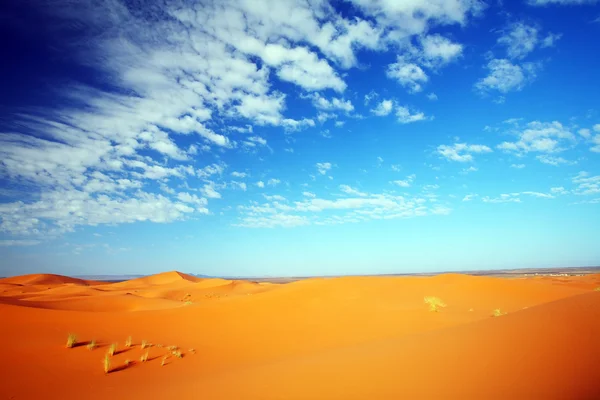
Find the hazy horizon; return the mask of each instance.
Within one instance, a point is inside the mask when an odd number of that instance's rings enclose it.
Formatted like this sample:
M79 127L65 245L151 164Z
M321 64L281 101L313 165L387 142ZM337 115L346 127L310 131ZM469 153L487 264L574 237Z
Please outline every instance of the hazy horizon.
M197 4L180 0L139 4L117 0L74 3L60 0L51 3L10 1L0 4L2 56L0 99L0 276L43 272L70 275L147 275L167 270L216 276L318 276L395 274L600 265L600 103L598 99L600 56L592 39L600 37L600 7L595 0L531 0L515 2L448 0L399 2L391 0L228 1Z

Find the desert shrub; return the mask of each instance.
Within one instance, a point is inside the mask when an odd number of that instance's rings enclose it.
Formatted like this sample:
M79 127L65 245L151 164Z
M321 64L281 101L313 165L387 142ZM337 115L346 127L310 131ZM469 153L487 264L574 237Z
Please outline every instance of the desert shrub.
M97 346L97 344L95 340L92 340L88 343L87 348L90 350L92 350L96 348Z
M132 343L132 337L130 336L126 339L125 344L125 345L127 348L131 347Z
M166 363L166 359L167 361L168 356L164 356L162 359L161 364L161 366L164 366Z
M439 312L439 308L442 307L446 307L446 305L440 298L431 296L428 296L424 298L424 302L428 305L429 305L429 310L433 312Z
M131 363L131 362L128 358L125 362L125 367L128 367Z
M109 348L107 355L113 356L116 352L117 348L117 344L115 343L113 343Z
M502 312L500 309L495 309L494 311L493 309L492 316L494 317L498 317L503 315L507 313Z
M67 340L66 346L67 348L71 348L75 346L77 343L77 338L75 334L69 334Z
M145 352L140 358L141 363L142 362L146 362L147 361L149 356L149 352Z

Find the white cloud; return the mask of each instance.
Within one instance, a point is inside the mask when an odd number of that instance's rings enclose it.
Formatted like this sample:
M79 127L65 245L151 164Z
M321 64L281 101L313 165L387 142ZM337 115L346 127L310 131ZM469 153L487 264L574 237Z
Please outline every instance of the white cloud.
M264 188L265 186L264 182L262 181L258 181L257 183L256 181L256 186L260 188Z
M557 41L561 39L563 35L559 33L560 34L549 33L541 42L540 47L544 48L553 47Z
M127 198L111 197L104 195L95 196L76 190L56 190L42 193L39 200L28 204L22 202L6 203L0 204L0 214L2 218L0 225L0 232L21 236L32 235L50 237L67 232L72 232L78 226L91 225L131 223L141 221L147 221L162 223L185 219L187 215L197 212L204 213L209 211L201 205L195 209L181 202L172 200L162 195L140 192Z
M372 91L364 96L364 105L367 106L369 105L371 101L375 99L379 96L378 93L372 90Z
M269 195L263 194L263 196L266 200L270 201L274 201L287 202L287 199L284 197L280 195Z
M467 174L471 172L475 172L478 171L478 168L473 166L469 166L471 167L465 168L461 171L461 174Z
M185 203L190 203L198 205L203 207L207 205L208 201L204 198L200 198L196 195L185 192L181 192L177 194L177 199Z
M579 135L586 139L590 139L591 137L591 133L590 129L585 128L583 129L579 129L578 132Z
M367 196L367 193L362 192L358 190L347 185L340 185L339 187L341 191L349 195L352 195L362 197Z
M245 140L244 145L250 147L262 146L266 146L267 144L267 140L259 136L250 136Z
M325 175L332 167L332 164L328 162L323 162L325 163L316 163L316 167L318 171L321 175Z
M476 194L466 194L462 200L464 202L466 202L471 201L479 195Z
M236 178L245 178L249 175L247 173L243 172L233 171L230 175Z
M421 121L429 119L423 112L417 111L411 111L408 107L404 106L397 106L395 114L399 123L406 124Z
M525 168L525 164L511 164L511 168L520 169L521 169Z
M282 182L280 180L275 178L272 178L267 181L267 185L272 186L276 186Z
M314 193L305 191L305 192L301 193L303 194L303 196L311 198L315 198L317 196Z
M600 175L592 176L588 173L584 171L580 171L576 176L572 178L572 182L576 187L573 193L577 195L595 195L600 193Z
M335 111L339 110L348 113L354 110L354 106L352 104L349 100L342 99L334 97L329 100L317 93L315 93L312 97L313 104L317 109L327 111Z
M548 153L556 153L564 151L573 145L576 139L574 134L569 129L557 121L546 123L538 121L534 121L527 124L523 130L516 130L515 133L518 140L514 142L504 142L496 147L507 152L513 152L519 154L524 154L529 152ZM550 159L547 157L541 157L544 159Z
M501 194L499 197L493 198L486 196L482 198L482 201L486 203L507 203L514 202L519 203L522 201L519 197L519 193L512 193L508 194Z
M247 189L247 185L245 182L231 181L229 184L232 188L237 189L244 191L248 190Z
M563 195L568 193L568 191L563 187L552 187L550 192L556 195Z
M208 178L212 176L213 175L222 175L227 165L223 164L218 164L214 163L216 164L211 164L204 167L196 171L197 176L201 178Z
M441 156L446 159L450 161L464 162L468 162L473 161L473 154L489 153L493 150L486 145L460 143L455 143L453 146L443 145L438 146L436 152Z
M410 187L412 183L416 177L416 175L412 174L411 174L404 180L395 180L390 183L392 183L398 186L406 188L406 187Z
M432 92L427 95L427 98L432 101L434 101L438 100L438 96L434 93Z
M424 64L431 67L438 67L447 64L461 55L463 47L461 44L451 42L449 39L436 34L437 35L428 35L421 39L421 43L423 54Z
M386 73L389 78L395 79L403 86L407 88L409 92L416 93L423 90L422 84L426 83L428 80L427 74L417 64L404 62L400 56L397 62L389 65Z
M202 187L201 191L205 197L210 198L217 199L221 198L221 195L218 191L217 193L215 185L213 182L209 182Z
M508 59L493 59L486 65L489 71L489 75L475 83L475 88L481 92L496 91L503 93L507 93L511 91L519 91L523 89L525 85L534 80L536 76L537 67L534 63L512 64Z
M375 108L370 110L372 113L378 116L384 116L388 115L392 112L394 104L392 100L382 100Z
M517 22L509 25L502 35L498 40L499 44L506 46L508 57L512 59L521 59L534 50L538 42L538 28L527 24L523 22Z
M561 157L551 156L552 155L542 154L544 155L540 155L536 156L536 159L545 164L556 166L563 164L571 164L573 163Z
M324 225L354 223L377 219L386 219L407 218L430 215L446 215L452 211L447 206L434 204L427 206L424 198L401 196L386 194L360 193L357 197L347 197L330 200L311 196L307 199L289 204L276 201L263 204L253 202L249 205L238 207L242 214L238 226L261 228L270 227L286 227L311 224Z

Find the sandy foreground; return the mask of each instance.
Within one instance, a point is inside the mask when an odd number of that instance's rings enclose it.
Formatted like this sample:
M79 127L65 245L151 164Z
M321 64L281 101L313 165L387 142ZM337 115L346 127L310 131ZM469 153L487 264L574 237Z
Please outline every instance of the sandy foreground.
M31 275L0 279L0 335L2 350L0 364L0 399L326 399L600 399L600 290L600 274L574 277L539 277L512 279L446 274L430 277L360 277L307 279L285 284L195 278L178 272L170 272L118 283L87 281L55 275ZM118 343L117 352L111 359L111 373L104 373L103 358L111 343ZM433 313L424 302L424 296L438 296L447 306ZM66 349L67 334L76 333L79 345ZM178 358L166 347L178 346L183 358ZM91 351L85 344L93 338L99 345ZM124 346L129 335L134 340L131 347ZM142 351L142 339L153 345ZM145 363L139 359L147 350L149 358ZM506 314L493 318L495 308Z

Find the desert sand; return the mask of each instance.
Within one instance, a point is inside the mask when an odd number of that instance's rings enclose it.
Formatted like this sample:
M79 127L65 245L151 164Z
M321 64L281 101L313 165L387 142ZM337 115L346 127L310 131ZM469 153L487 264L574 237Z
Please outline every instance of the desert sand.
M572 277L498 278L452 274L429 277L368 277L314 278L283 284L220 279L201 279L174 271L117 283L95 282L55 275L30 275L0 279L1 399L325 399L600 399L600 290L600 274ZM108 374L104 372L102 361L111 343L118 343ZM424 302L425 296L437 296L447 305L433 313ZM65 347L69 332L78 336L74 348ZM178 346L184 357L180 358L173 355L167 346ZM91 350L85 345L94 339L98 346ZM147 350L150 358L145 363L139 359ZM142 351L142 339L153 345ZM132 346L125 347L126 338L132 336Z

